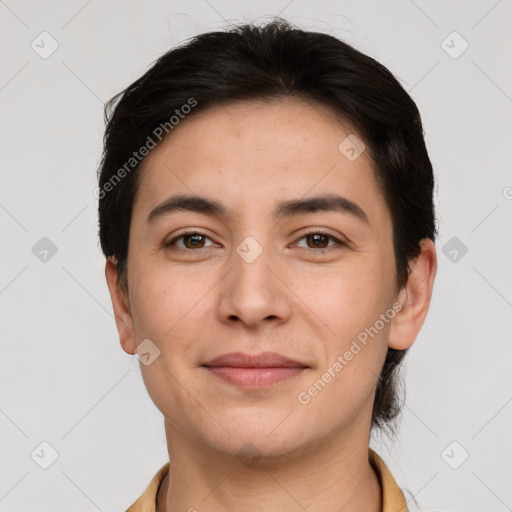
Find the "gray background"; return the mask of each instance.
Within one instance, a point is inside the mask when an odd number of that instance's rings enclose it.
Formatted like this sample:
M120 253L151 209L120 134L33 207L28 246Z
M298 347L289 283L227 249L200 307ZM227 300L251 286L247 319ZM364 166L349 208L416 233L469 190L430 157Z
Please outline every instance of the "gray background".
M147 396L136 358L123 352L118 342L97 239L95 177L101 151L103 102L140 76L154 59L179 41L202 32L279 13L299 26L339 36L386 65L408 90L422 111L428 148L437 176L436 202L439 216L439 268L430 315L405 364L407 398L398 439L374 438L373 446L383 456L400 485L412 491L423 510L512 511L511 454L512 385L510 377L512 312L511 259L512 176L510 171L512 132L512 78L510 56L512 0L452 1L240 1L214 0L130 2L92 0L51 2L0 0L0 48L1 162L0 221L2 232L0 279L1 342L0 473L0 511L122 511L138 497L167 457L162 416ZM59 457L46 469L40 467L51 463L54 449Z

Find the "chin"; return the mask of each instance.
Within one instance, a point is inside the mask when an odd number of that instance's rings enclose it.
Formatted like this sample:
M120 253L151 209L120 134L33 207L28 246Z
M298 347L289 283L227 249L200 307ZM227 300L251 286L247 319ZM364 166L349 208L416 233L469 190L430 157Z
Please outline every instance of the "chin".
M249 467L253 466L257 462L263 464L266 462L274 465L278 461L283 461L295 456L304 448L299 439L288 436L286 439L282 438L277 438L271 439L265 435L255 436L248 434L246 429L244 437L234 437L229 439L217 440L213 440L214 444L213 448L220 453L230 457L236 457L243 464Z
M273 459L278 458L286 458L301 451L308 443L307 429L295 421L299 419L299 413L290 409L277 410L246 408L241 411L239 409L230 411L229 416L222 417L218 416L218 420L230 434L221 429L217 429L214 436L212 431L202 432L203 439L211 448L226 455L239 457L242 461L263 458ZM316 436L312 431L311 439Z

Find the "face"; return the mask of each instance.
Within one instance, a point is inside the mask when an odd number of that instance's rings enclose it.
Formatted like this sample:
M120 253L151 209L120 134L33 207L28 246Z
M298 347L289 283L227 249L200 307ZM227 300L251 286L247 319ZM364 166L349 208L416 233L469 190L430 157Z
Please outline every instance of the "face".
M290 99L266 103L238 103L208 110L183 122L145 159L133 211L128 257L129 313L121 338L123 348L131 354L144 339L154 360L140 368L149 394L164 416L173 436L227 454L236 454L249 442L262 454L274 455L299 453L335 436L368 436L375 388L385 356L396 310L395 275L391 217L366 151L354 160L347 135L355 134L326 108Z

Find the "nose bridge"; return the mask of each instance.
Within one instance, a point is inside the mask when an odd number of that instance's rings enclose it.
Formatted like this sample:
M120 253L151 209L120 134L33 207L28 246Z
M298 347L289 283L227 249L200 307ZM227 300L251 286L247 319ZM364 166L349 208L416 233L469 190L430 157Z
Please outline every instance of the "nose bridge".
M248 325L253 325L266 319L273 318L285 319L289 314L290 304L286 293L286 289L277 277L276 261L271 252L271 248L268 242L264 245L259 243L255 237L248 236L234 249L231 255L231 270L226 277L223 288L219 311L224 320L231 320L238 319Z
M252 293L255 297L259 293L270 293L272 286L270 282L272 275L269 269L271 257L270 250L268 247L264 249L261 245L256 246L256 241L246 240L237 247L232 259L233 265L233 272L235 277L235 284L241 284L241 289Z

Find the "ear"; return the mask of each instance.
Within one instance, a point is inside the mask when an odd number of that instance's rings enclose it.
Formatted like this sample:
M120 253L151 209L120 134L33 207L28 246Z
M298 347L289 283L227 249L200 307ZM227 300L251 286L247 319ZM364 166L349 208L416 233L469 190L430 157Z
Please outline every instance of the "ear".
M105 271L105 275L111 298L118 332L121 345L124 351L129 354L134 354L137 345L135 339L133 321L128 299L120 283L116 264L113 257L109 257L106 262Z
M434 280L437 268L437 258L435 244L431 239L424 239L420 242L421 252L417 258L409 263L410 270L408 280L406 284L399 293L397 300L403 307L391 321L391 326L388 341L388 347L398 350L408 349L414 342L425 320L430 304Z

